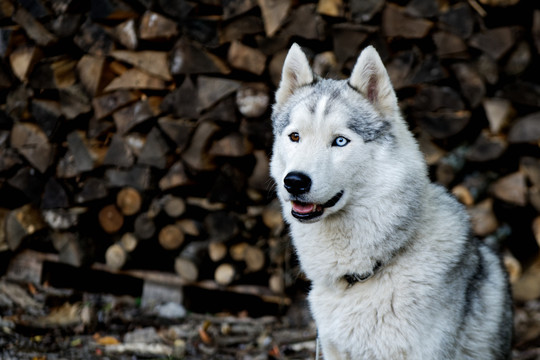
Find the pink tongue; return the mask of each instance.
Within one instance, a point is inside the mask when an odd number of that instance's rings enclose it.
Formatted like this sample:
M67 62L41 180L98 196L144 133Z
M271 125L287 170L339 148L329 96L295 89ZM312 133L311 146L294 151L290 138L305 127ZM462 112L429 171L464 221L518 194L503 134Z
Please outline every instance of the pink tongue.
M292 202L292 207L294 211L301 214L305 214L310 213L314 211L316 206L315 204L306 204L294 202Z

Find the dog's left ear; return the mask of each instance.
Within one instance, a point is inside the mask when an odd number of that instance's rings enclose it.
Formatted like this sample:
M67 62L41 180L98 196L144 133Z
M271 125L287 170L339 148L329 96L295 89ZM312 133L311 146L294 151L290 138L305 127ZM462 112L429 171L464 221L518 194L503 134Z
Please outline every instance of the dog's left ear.
M304 85L311 84L314 80L314 76L307 57L301 49L295 42L291 47L284 62L281 81L278 89L276 92L276 104L278 107L284 104L289 97L293 94L296 89Z
M398 110L398 106L397 99L388 74L380 57L374 47L368 46L361 53L353 69L349 80L349 84L363 95L368 101L372 103L377 110L383 114L391 114Z

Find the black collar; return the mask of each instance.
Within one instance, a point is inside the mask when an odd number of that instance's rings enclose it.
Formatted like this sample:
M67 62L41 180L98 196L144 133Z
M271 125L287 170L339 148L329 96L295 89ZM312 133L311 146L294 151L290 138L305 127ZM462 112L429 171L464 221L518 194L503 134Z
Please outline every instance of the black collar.
M357 283L362 282L364 282L370 278L378 271L379 271L382 266L382 263L378 260L375 264L375 265L371 271L369 272L364 273L360 274L356 273L348 273L343 276L343 279L348 283L348 287L351 287Z

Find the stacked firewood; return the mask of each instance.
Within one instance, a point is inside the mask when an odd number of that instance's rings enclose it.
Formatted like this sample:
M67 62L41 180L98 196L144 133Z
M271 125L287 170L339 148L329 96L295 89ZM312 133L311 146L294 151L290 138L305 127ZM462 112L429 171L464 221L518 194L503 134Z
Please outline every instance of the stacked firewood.
M305 48L318 75L340 78L348 75L360 50L372 43L383 56L405 114L426 156L433 180L447 186L470 210L474 235L501 247L520 299L540 297L540 291L521 284L532 279L540 284L540 259L537 255L540 236L540 79L534 65L540 58L540 4L525 0L317 1L264 0L202 1L125 0L59 1L31 0L20 1L0 0L0 211L0 251L15 253L26 248L58 253L59 261L78 267L104 263L110 270L147 269L175 273L186 283L212 281L219 287L243 283L263 285L280 294L296 279L284 226L267 171L272 139L269 113L287 49L295 41Z

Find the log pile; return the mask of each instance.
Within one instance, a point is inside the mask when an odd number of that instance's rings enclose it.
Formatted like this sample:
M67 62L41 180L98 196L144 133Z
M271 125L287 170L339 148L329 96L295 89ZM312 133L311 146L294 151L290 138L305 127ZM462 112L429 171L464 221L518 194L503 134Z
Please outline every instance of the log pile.
M540 5L524 0L415 1L361 1L323 0L306 2L255 0L220 1L94 0L90 2L33 0L20 2L0 0L0 221L0 251L14 254L26 248L58 253L58 260L76 267L104 264L112 271L136 269L175 273L185 284L211 281L217 288L254 283L280 295L292 286L297 275L277 202L272 197L268 168L272 137L269 113L287 49L295 41L307 51L318 74L336 78L347 77L361 48L373 43L384 59L409 124L426 155L432 179L449 188L469 209L475 235L502 247L519 299L540 298L540 292L523 285L531 277L539 282L540 202L540 79L535 68L540 52Z

